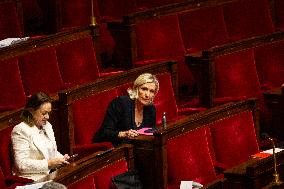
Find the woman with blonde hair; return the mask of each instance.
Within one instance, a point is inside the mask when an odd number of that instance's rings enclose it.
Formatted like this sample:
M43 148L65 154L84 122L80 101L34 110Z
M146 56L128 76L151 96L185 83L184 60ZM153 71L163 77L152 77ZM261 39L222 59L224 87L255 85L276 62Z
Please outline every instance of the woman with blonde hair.
M127 142L127 139L138 136L139 134L137 130L144 127L155 127L156 119L156 110L153 104L153 100L159 89L159 83L156 77L149 73L144 73L137 77L137 78L134 82L133 87L127 90L129 96L120 96L111 101L106 112L104 120L101 127L94 137L93 142L97 142L108 141L112 142L115 146L119 144Z

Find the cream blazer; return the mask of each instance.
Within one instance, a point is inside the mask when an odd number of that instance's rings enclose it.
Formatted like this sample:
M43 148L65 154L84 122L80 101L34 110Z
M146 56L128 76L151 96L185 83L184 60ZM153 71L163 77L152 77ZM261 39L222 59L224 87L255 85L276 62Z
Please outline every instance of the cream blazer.
M32 126L32 127L22 121L21 123L15 126L12 131L11 135L13 152L14 156L14 162L13 173L19 176L32 179L37 180L49 174L48 164L47 160L52 157L49 157L46 145L40 137L40 130L36 126ZM52 126L48 121L43 127L48 137L52 142L54 147L55 157L62 157L62 155L57 151L57 147Z

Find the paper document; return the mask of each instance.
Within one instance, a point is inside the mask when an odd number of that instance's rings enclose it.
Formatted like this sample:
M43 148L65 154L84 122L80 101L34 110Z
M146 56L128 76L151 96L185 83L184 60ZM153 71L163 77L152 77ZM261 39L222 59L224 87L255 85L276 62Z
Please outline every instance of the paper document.
M51 181L42 182L38 183L30 184L23 186L17 186L16 189L40 189L45 183L50 182L53 180L49 180Z
M273 149L269 149L269 150L262 151L261 153L264 153L273 154ZM275 153L277 153L283 150L284 149L279 148L275 148Z
M4 47L14 44L18 43L22 41L25 41L29 39L29 37L25 37L23 38L7 38L3 40L0 41L0 48L3 47Z
M181 189L198 189L202 187L203 187L203 185L199 183L192 181L181 181L180 188Z

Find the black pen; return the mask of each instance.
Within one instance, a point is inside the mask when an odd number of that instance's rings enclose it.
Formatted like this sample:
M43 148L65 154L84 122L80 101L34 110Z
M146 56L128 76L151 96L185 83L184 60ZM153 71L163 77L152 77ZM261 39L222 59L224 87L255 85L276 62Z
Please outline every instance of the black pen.
M95 157L99 157L103 155L112 151L114 149L112 148L110 149L109 149L100 153L95 156Z

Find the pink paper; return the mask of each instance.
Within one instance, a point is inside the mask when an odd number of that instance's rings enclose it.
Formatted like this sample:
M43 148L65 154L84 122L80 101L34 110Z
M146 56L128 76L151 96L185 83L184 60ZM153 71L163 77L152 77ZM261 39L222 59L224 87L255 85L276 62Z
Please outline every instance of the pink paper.
M148 135L153 135L153 133L145 133L145 130L152 129L150 128L142 128L138 130L137 130L139 134Z

